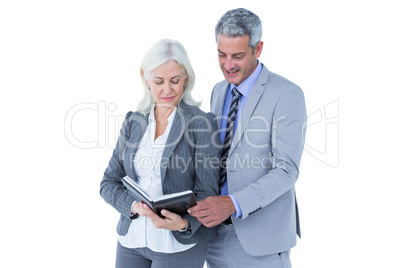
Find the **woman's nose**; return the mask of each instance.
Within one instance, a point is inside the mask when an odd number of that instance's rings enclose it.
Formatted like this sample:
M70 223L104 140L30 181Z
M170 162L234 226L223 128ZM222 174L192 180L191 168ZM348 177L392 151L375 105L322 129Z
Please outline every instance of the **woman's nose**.
M163 93L168 94L172 91L172 89L169 83L166 84L166 85L162 90Z

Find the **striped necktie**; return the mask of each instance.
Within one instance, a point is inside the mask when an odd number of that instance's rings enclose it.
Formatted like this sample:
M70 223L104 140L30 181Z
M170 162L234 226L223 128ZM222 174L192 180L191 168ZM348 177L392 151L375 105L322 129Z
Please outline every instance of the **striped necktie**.
M239 100L242 96L242 94L236 89L238 88L233 88L232 91L232 98L229 110L227 121L227 125L224 143L223 146L222 156L221 161L221 168L219 184L220 192L223 186L227 176L226 164L228 153L230 149L233 138L234 132L234 125L239 105Z

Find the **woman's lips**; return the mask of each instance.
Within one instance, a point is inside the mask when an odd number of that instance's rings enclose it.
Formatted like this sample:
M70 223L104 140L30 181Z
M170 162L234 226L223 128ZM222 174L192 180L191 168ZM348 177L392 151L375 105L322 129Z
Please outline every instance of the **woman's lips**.
M161 99L163 99L163 100L167 101L171 101L175 98L173 97L165 97Z

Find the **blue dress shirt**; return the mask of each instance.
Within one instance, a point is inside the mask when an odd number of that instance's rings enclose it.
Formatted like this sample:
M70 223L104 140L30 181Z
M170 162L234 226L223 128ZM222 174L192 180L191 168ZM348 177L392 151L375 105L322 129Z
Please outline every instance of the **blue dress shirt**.
M246 102L255 83L259 76L262 69L262 65L258 60L258 65L252 74L238 86L233 85L235 84L230 84L226 94L224 105L222 112L222 115L220 129L220 137L223 145L225 137L227 125L227 119L229 112L231 102L232 98L232 91L235 86L238 90L242 95L239 101L239 106L238 111L236 115L234 126L233 135L235 134L238 124L238 120L241 116L242 111ZM230 199L231 198L237 212L233 216L235 218L239 218L243 215L240 207L237 201L233 195L229 195ZM222 186L221 195L228 195L228 186L226 180Z

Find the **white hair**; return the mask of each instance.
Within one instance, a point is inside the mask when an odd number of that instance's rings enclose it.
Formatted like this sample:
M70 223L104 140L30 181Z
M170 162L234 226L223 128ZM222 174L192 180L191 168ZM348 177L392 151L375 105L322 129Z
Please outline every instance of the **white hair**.
M183 90L183 95L181 101L191 106L199 106L201 102L197 102L192 98L191 92L195 83L195 75L186 51L182 44L178 41L167 39L162 39L154 44L145 55L140 69L142 84L143 82L144 95L137 108L139 112L145 114L149 113L154 102L151 92L146 83L152 71L155 69L171 60L176 61L182 69L184 75L187 80L185 87Z

